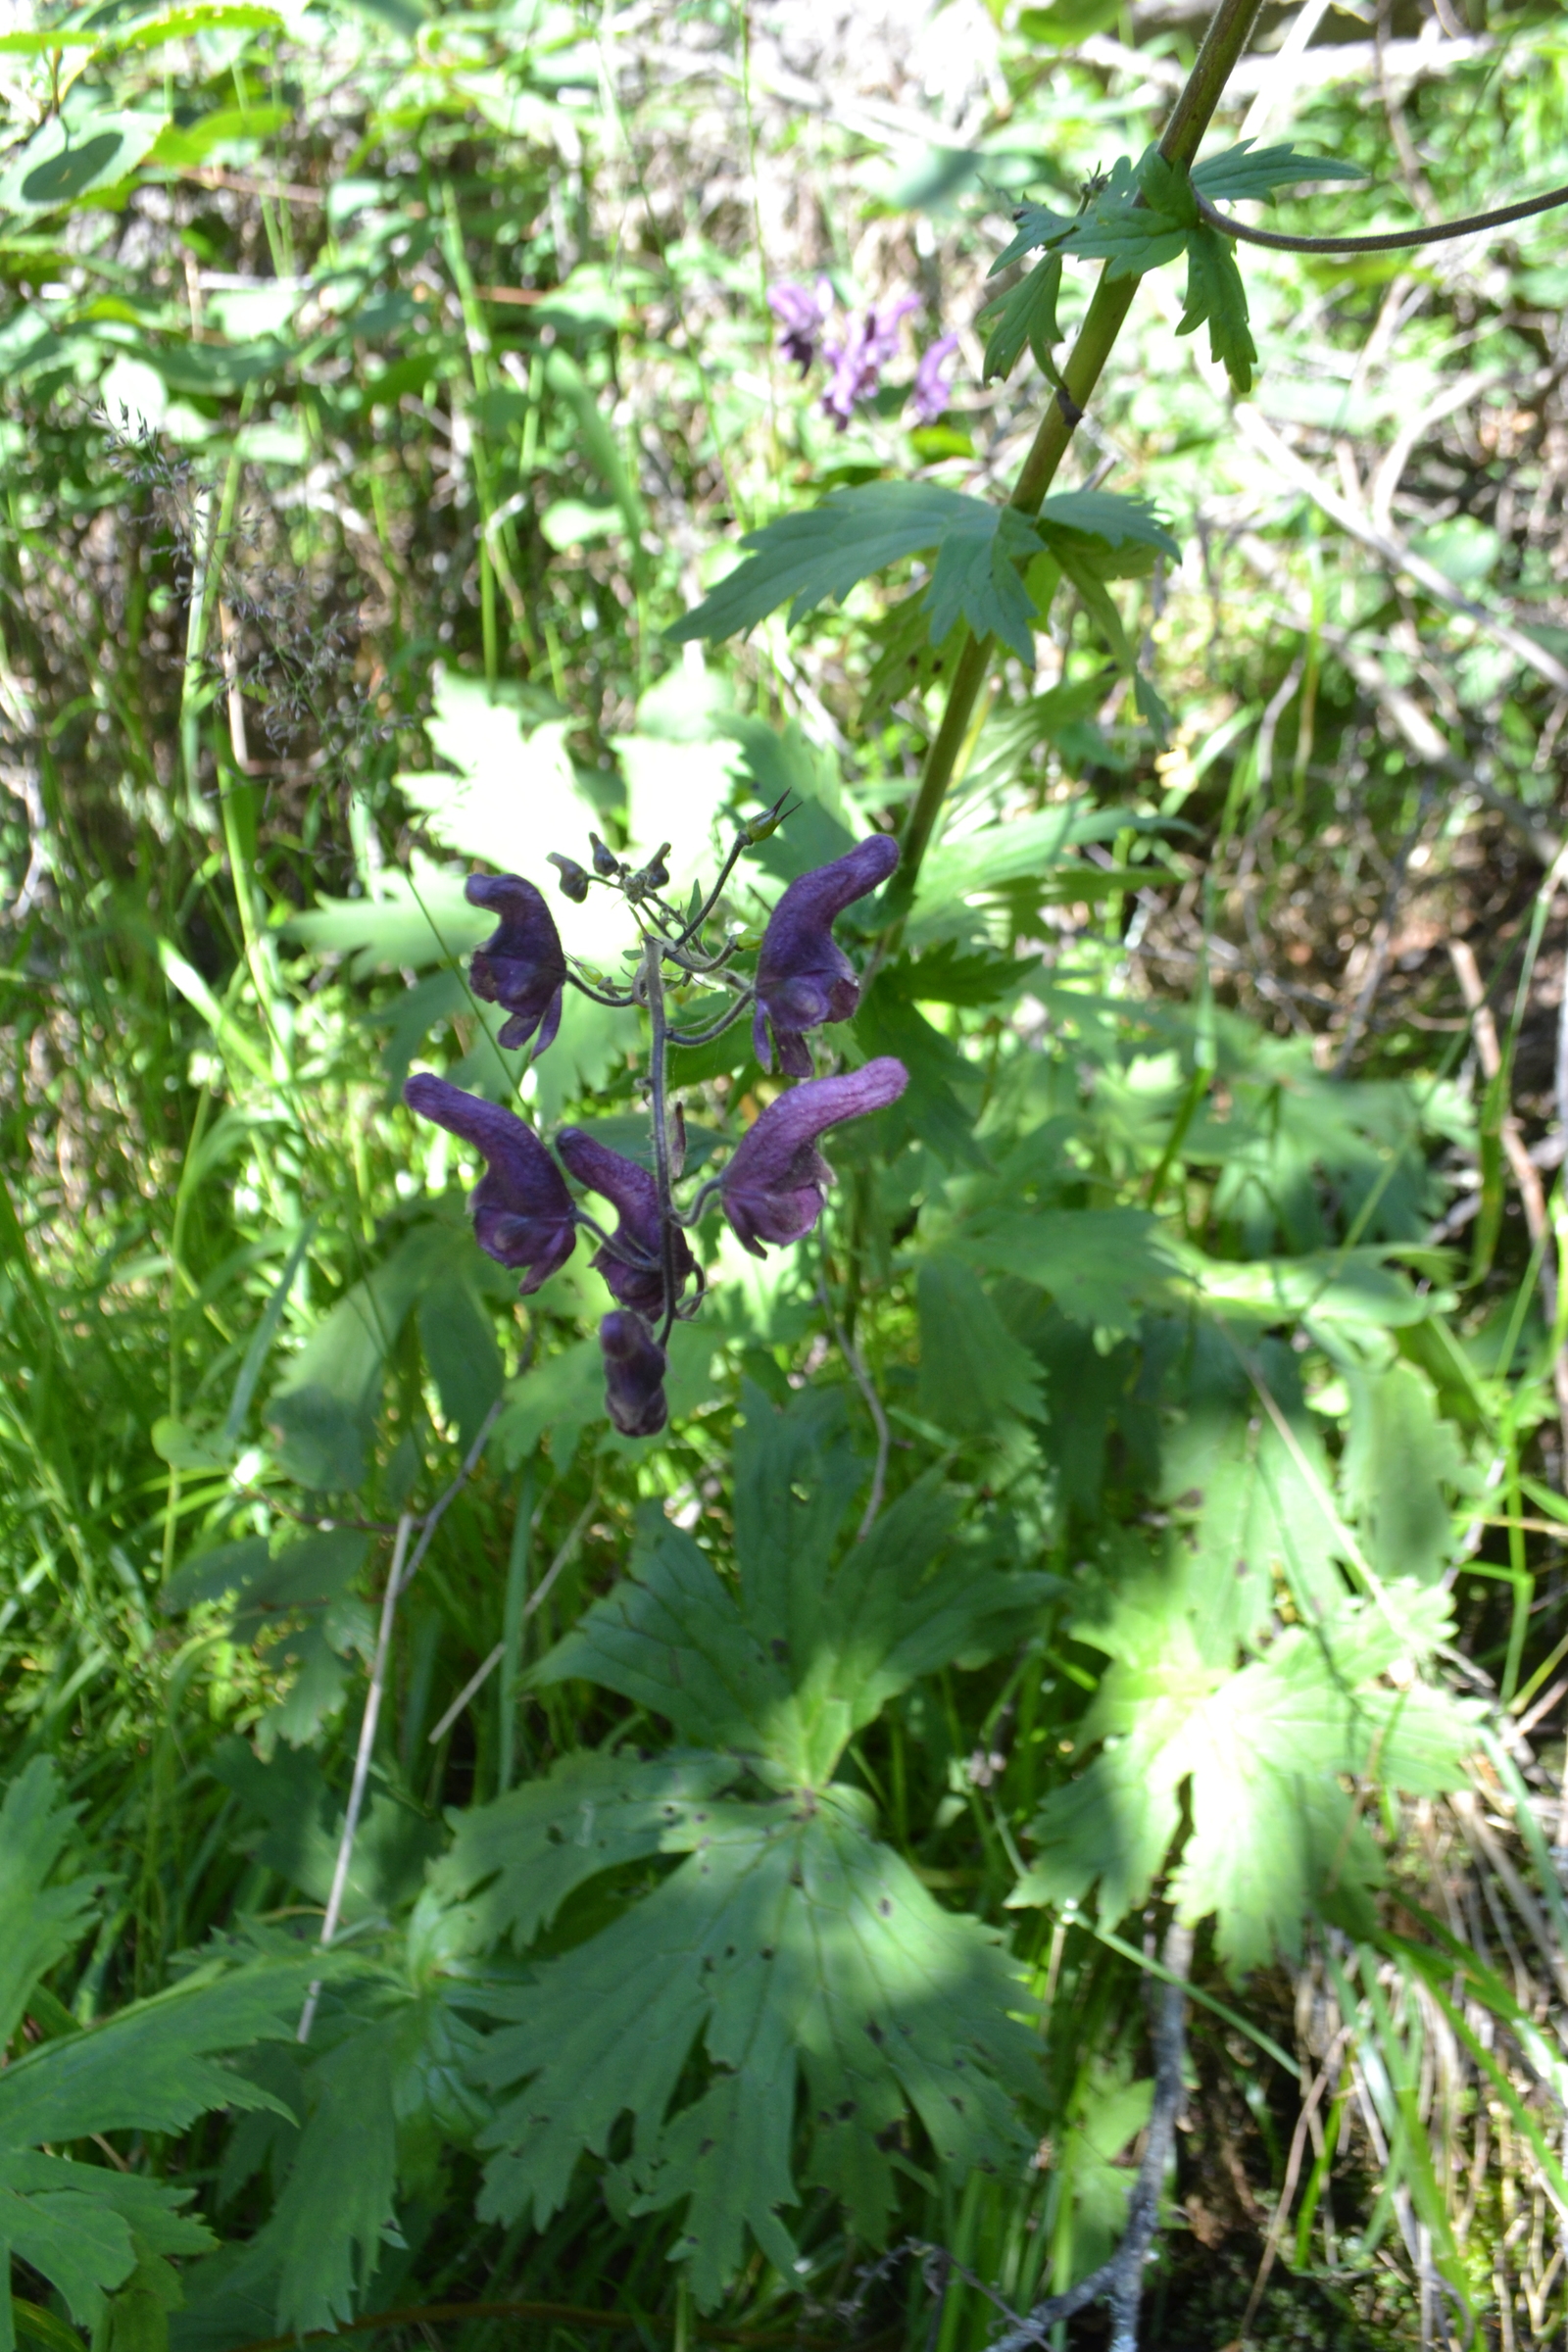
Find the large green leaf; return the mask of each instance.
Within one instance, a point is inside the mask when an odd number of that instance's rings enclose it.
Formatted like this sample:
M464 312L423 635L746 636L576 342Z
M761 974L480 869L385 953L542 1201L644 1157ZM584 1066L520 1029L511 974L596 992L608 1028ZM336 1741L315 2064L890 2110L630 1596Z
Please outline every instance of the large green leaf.
M1013 1902L1083 1900L1099 1883L1101 1914L1108 1923L1144 1902L1179 1830L1185 1787L1192 1826L1172 1884L1179 1910L1191 1924L1213 1914L1217 1948L1233 1973L1241 1975L1280 1954L1299 1956L1302 1919L1315 1908L1365 1925L1383 1863L1346 1784L1369 1779L1410 1794L1432 1794L1460 1784L1478 1710L1415 1679L1445 1628L1441 1595L1435 1610L1407 1587L1386 1601L1342 1598L1313 1628L1290 1627L1239 1672L1200 1634L1187 1578L1179 1572L1124 1591L1103 1623L1080 1622L1077 1637L1112 1659L1084 1729L1084 1745L1101 1742L1101 1752L1078 1780L1049 1797L1036 1822L1037 1855Z
M1135 1330L1145 1309L1168 1301L1175 1267L1153 1216L1135 1208L1093 1210L1041 1209L985 1213L956 1229L950 1245L955 1251L985 1271L1013 1275L1046 1291L1069 1317L1093 1329L1104 1345Z
M825 601L842 598L859 581L917 552L936 550L936 562L925 599L931 641L941 643L961 616L977 636L998 636L1032 666L1034 613L1019 569L1058 537L1102 541L1110 548L1142 538L1175 555L1176 543L1142 503L1096 492L1068 493L1047 500L1036 523L1014 511L925 481L881 481L834 490L818 507L786 515L743 538L749 557L667 633L673 640L719 640L751 629L767 614L787 604L790 626Z
M54 113L0 172L0 211L44 213L58 209L125 177L138 165L156 141L163 126L163 114L106 111Z
M742 538L750 556L666 633L677 643L701 638L715 642L750 630L774 610L788 604L791 625L823 602L844 597L858 581L915 553L939 546L951 536L989 547L996 529L997 508L930 482L883 481L835 490L819 506L791 514Z
M497 2022L476 2072L495 2105L482 2211L543 2223L563 2202L580 2155L608 2156L621 2116L633 2119L629 2152L607 2185L619 2211L688 2209L676 2252L689 2260L698 2300L710 2306L744 2259L748 2235L781 2267L796 2259L782 2210L798 2201L793 2155L801 2091L809 2122L806 2178L842 2197L858 2234L879 2236L892 2199L890 2139L912 2110L941 2167L958 2174L1013 2161L1024 2144L1015 2106L1030 2093L1032 2038L1010 2014L1024 2004L1019 1973L990 1930L940 1910L902 1861L871 1836L866 1798L829 1779L851 1737L916 1676L988 1657L1025 1630L1050 1582L995 1563L933 1476L906 1493L859 1542L845 1533L866 1468L848 1445L841 1397L805 1392L781 1413L748 1386L736 1446L733 1577L653 1506L645 1508L630 1572L534 1670L538 1683L580 1677L620 1692L709 1749L564 1759L548 1777L463 1819L435 1890L473 1922L479 1940L528 1942L585 1882L642 1865L619 1916L561 1957L537 1960L524 1986L484 1996ZM662 1857L689 1857L646 1890ZM683 2091L700 2052L705 2079Z
M930 1481L921 1482L883 1516L866 1540L837 1546L838 1533L865 1469L843 1442L835 1406L808 1400L780 1415L750 1386L736 1450L736 1587L721 1579L703 1550L652 1505L644 1512L628 1577L594 1606L534 1672L541 1683L580 1678L607 1686L664 1716L687 1741L750 1757L775 1781L824 1783L854 1734L917 1675L1003 1646L1050 1585L1039 1577L1001 1575L956 1538L956 1504Z
M292 2038L309 1983L324 1969L319 1958L259 1958L237 1968L214 1961L177 1987L123 2009L101 2025L41 2043L0 2070L0 2262L15 2254L51 2280L79 2324L97 2328L105 2320L107 2295L139 2274L140 2291L166 2310L176 2295L172 2275L155 2267L167 2255L206 2251L215 2242L204 2229L178 2212L190 2193L136 2175L59 2156L52 2149L118 2131L174 2133L211 2109L287 2111L273 2094L226 2062L260 2042ZM0 2295L0 2352L12 2345L10 2298Z
M34 1759L7 1788L0 1811L0 1919L7 1923L0 1938L0 2052L4 2051L24 2012L30 1989L75 1943L96 1907L93 1881L60 1869L75 1824L75 1809L62 1802L54 1765L42 1757Z
M563 2203L580 2152L607 2153L618 2117L633 2118L632 2149L619 2180L633 2211L689 2200L682 2239L699 2304L710 2308L744 2257L746 2231L785 2270L796 2252L779 2209L798 2200L790 2159L800 2074L813 2124L808 2176L843 2196L858 2232L874 2241L884 2230L894 2183L885 2141L912 2107L944 2167L957 2177L1016 2160L1024 2148L1011 2095L1028 2087L1033 2039L1008 2012L1024 2005L1019 1973L993 1933L940 1911L901 1859L868 1836L847 1791L822 1790L808 1803L716 1804L704 1824L691 1823L692 1857L612 1927L565 1957L541 1965L529 1985L489 1999L499 2021L477 2070L497 2102L481 2212L507 2221L530 2210L537 2228ZM707 2090L671 2117L670 2105L699 2039L712 2070Z
M1047 1416L1036 1363L1027 1349L1009 1332L974 1273L956 1259L938 1254L922 1260L918 1276L921 1411L940 1427L969 1437L999 1436L1015 1416L1041 1421Z

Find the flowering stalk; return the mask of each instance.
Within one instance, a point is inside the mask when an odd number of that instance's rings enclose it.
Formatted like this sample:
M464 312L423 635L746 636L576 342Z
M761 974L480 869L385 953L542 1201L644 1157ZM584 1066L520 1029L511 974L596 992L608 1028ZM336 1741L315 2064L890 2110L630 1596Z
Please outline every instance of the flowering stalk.
M1112 262L1106 263L1007 504L1028 517L1037 514L1091 399L1135 297L1137 277L1111 278ZM995 640L974 637L960 622L943 720L929 749L919 790L901 835L902 868L886 902L890 916L898 923L911 906L918 873L992 662ZM1165 162L1190 166L1250 36L1262 0L1221 0L1158 145Z
M533 1042L535 1057L555 1041L567 986L609 1005L642 1007L651 1025L647 1085L652 1127L652 1170L581 1128L562 1128L552 1152L523 1118L424 1072L404 1087L409 1106L477 1148L488 1166L472 1197L476 1241L494 1259L521 1272L526 1295L566 1262L582 1226L601 1244L593 1261L617 1303L600 1324L608 1414L624 1436L652 1437L666 1424L667 1343L675 1321L699 1310L705 1279L686 1237L715 1200L751 1252L800 1240L817 1223L833 1174L816 1142L825 1129L888 1105L905 1090L907 1072L889 1056L835 1076L816 1077L808 1032L851 1018L859 1002L860 978L831 930L837 916L891 876L900 855L890 836L873 834L842 858L792 882L771 913L749 980L735 966L738 937L704 942L740 857L783 820L782 801L740 831L711 887L684 916L665 901L667 844L635 869L592 835L592 869L552 852L564 896L580 904L595 885L620 893L641 942L630 990L603 986L572 965L542 894L519 876L469 877L468 900L497 912L500 928L472 956L474 991L508 1012L502 1043ZM759 1059L769 1069L775 1045L783 1074L804 1082L771 1101L743 1136L722 1174L700 1187L683 1213L675 1196L684 1174L683 1110L670 1102L668 1052L713 1039L751 1011ZM692 1031L671 1024L667 993L699 979L715 982L732 996L718 1019ZM619 1222L610 1234L573 1200L562 1171L613 1205Z

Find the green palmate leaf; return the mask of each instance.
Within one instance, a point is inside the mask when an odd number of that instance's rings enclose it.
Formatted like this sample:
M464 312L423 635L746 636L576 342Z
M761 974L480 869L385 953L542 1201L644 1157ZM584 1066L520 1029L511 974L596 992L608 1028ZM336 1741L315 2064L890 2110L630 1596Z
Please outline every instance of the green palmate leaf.
M1112 839L1121 831L1148 829L1149 819L1129 810L1101 808L1084 798L937 844L924 864L914 906L917 924L944 907L1025 879L1042 881L1072 862L1068 853L1088 842ZM1103 686L1097 687L1097 699L1103 699Z
M864 1466L844 1443L836 1402L780 1416L749 1386L736 1452L738 1594L719 1579L703 1550L651 1507L643 1514L629 1578L595 1605L534 1672L541 1683L581 1677L612 1689L666 1717L684 1740L749 1757L773 1776L820 1781L829 1776L850 1738L918 1674L1004 1643L1045 1585L982 1570L962 1554L942 1560L953 1536L956 1507L928 1480L920 1483L830 1567L848 1507L864 1479Z
M747 630L786 604L791 626L822 602L843 596L860 580L910 555L936 550L935 565L924 603L931 640L939 645L961 616L978 635L998 635L1029 664L1033 662L1033 613L1019 574L1044 542L1054 548L1060 535L1083 542L1078 560L1090 563L1095 543L1108 550L1136 541L1176 553L1176 544L1146 504L1099 493L1070 493L1047 501L1036 525L1017 513L927 482L880 481L835 490L819 507L784 517L745 536L750 556L667 634L677 642L700 638L716 641Z
M902 1496L861 1542L845 1528L867 1467L848 1446L842 1396L805 1393L780 1414L748 1386L736 1446L733 1578L652 1505L643 1511L630 1572L535 1670L537 1682L588 1679L667 1719L690 1745L657 1757L573 1756L532 1786L463 1819L436 1891L474 1920L481 1941L508 1936L523 1949L584 1882L666 1855L688 1858L565 1957L537 1961L525 1986L485 1996L498 2025L475 2070L492 2103L483 2212L543 2222L563 2201L580 2154L607 2155L621 2116L631 2116L630 2151L608 2185L624 2214L687 2205L680 2242L700 2302L710 2306L744 2259L748 2234L781 2268L796 2259L784 2210L800 2200L794 2164L798 2106L808 2120L804 2180L841 2196L858 2234L881 2235L893 2195L889 2138L913 2110L941 2166L961 2173L1010 2162L1023 2144L1014 2103L1031 2082L1030 2037L1009 2013L1021 2005L1020 1974L990 1931L940 1910L901 1860L871 1836L866 1798L829 1779L850 1738L917 1676L985 1658L1019 1635L1050 1582L994 1568L933 1475ZM673 2107L700 2056L705 2078Z
M1179 1517L1187 1560L1191 1618L1200 1653L1206 1660L1230 1660L1238 1642L1251 1642L1265 1627L1282 1585L1302 1616L1316 1616L1336 1602L1344 1590L1336 1567L1346 1544L1332 1505L1332 1476L1319 1428L1300 1402L1289 1350L1276 1348L1269 1364L1270 1386L1287 1418L1288 1439L1269 1415L1258 1415L1250 1391L1195 1386L1162 1447L1159 1495Z
M1047 375L1054 375L1053 348L1061 338L1056 317L1063 266L1059 253L1047 254L1008 295L981 316L995 318L984 353L982 381L1008 375L1027 345Z
M24 2010L29 1990L78 1939L95 1908L93 1883L60 1868L75 1824L76 1809L62 1803L56 1771L45 1758L36 1758L6 1789L0 1812L0 1919L7 1923L0 1938L0 2053L5 2050Z
M306 1989L320 1964L303 1960L270 1960L220 1972L217 1964L172 1989L128 2007L88 2031L39 2045L12 2063L0 2077L0 2149L70 2141L117 2130L177 2132L214 2106L272 2106L270 2095L250 2084L224 2062L225 2055L261 2040L292 2036Z
M862 999L855 1023L856 1040L868 1058L889 1054L902 1061L909 1076L905 1096L884 1116L894 1137L913 1133L945 1165L984 1169L990 1164L974 1134L974 1115L961 1099L976 1083L978 1076L954 1043L880 976Z
M1030 252L1060 245L1075 230L1077 216L1057 212L1046 205L1025 203L1013 215L1018 230L994 263L989 274L995 275Z
M1142 546L1179 560L1181 547L1152 505L1147 500L1095 490L1054 494L1044 501L1038 518L1041 536L1055 551L1065 533L1115 550L1130 546Z
M1298 184L1367 177L1363 169L1345 160L1304 154L1289 146L1257 148L1249 140L1196 164L1191 172L1192 184L1211 202L1272 201L1280 188Z
M1381 1880L1381 1858L1345 1783L1365 1778L1423 1795L1457 1785L1475 1736L1476 1709L1412 1679L1432 1644L1435 1617L1341 1598L1312 1629L1292 1628L1276 1637L1263 1656L1236 1672L1200 1634L1188 1576L1179 1572L1124 1592L1103 1625L1080 1624L1078 1637L1112 1659L1083 1732L1102 1751L1078 1781L1049 1798L1035 1825L1039 1853L1013 1901L1082 1900L1098 1881L1101 1916L1108 1923L1145 1900L1178 1832L1185 1788L1192 1825L1172 1886L1180 1913L1193 1924L1213 1913L1217 1949L1238 1976L1281 1953L1298 1956L1303 1916L1325 1907L1352 1924L1369 1920L1368 1892Z
M312 2066L307 2079L308 2112L285 2184L255 2250L255 2260L279 2270L278 2324L298 2333L340 2326L354 2317L357 2288L367 2282L380 2253L381 2232L393 2210L397 2166L395 2093L401 2019L396 2015L351 2032Z
M1020 2001L1019 1973L988 1931L940 1911L900 1859L866 1834L848 1791L822 1790L812 1802L713 1806L687 1862L615 1924L566 1958L542 1965L528 1987L489 1998L502 2029L491 2036L477 2071L497 2102L481 2212L508 2220L531 2208L536 2227L561 2205L581 2150L605 2154L618 2116L633 2117L633 2153L620 2172L619 2189L634 2212L690 2200L681 2241L700 2304L710 2306L743 2258L746 2230L781 2269L796 2255L779 2208L799 2200L789 2159L802 2073L814 2128L807 2177L843 2196L858 2231L873 2240L884 2232L894 2178L881 2141L912 2106L946 2169L993 2169L1022 2145L1002 2076L1026 2083L1031 2038L1007 2014ZM672 2118L667 2112L698 2039L713 2071L708 2091Z
M1183 316L1176 332L1187 335L1206 320L1211 358L1225 367L1232 389L1240 396L1250 391L1258 355L1250 330L1246 290L1230 240L1204 225L1193 230L1188 241L1188 270Z
M998 1435L1012 1415L1041 1421L1047 1417L1037 1368L1031 1353L1011 1336L973 1272L955 1259L935 1256L921 1263L918 1279L921 1411L938 1426L962 1435Z
M996 532L998 508L928 482L881 481L834 490L820 506L788 515L746 535L741 544L753 553L666 634L676 643L700 638L714 642L749 630L772 612L788 604L791 625L823 602L841 598L860 580L915 553L940 546L951 537L989 546Z
M689 1852L699 1837L708 1806L744 1769L736 1759L701 1752L670 1751L654 1758L579 1754L563 1758L546 1777L513 1791L490 1805L455 1816L455 1842L431 1878L436 1890L452 1899L470 1888L477 1935L487 1946L509 1937L521 1948L552 1922L565 1896L600 1873L663 1852Z
M321 953L347 956L350 976L360 980L378 970L445 964L466 954L494 928L494 915L466 903L462 875L416 860L412 875L390 867L380 879L378 897L339 901L322 898L315 908L290 918L285 933Z
M217 2242L203 2226L179 2212L192 2193L143 2178L35 2152L0 2149L0 2259L24 2261L54 2285L76 2323L99 2330L109 2317L111 2294L137 2277L159 2278L165 2295L178 2286L162 2256L210 2252ZM14 2342L10 2295L0 2296L0 2347L9 2352Z
M995 526L991 534L951 532L941 543L926 599L932 643L942 645L961 617L976 637L998 636L1031 668L1034 661L1034 607L1018 569L1038 554L1039 534L1014 509L994 509Z
M1133 1333L1146 1307L1167 1301L1175 1263L1152 1215L1136 1209L1081 1210L1038 1210L987 1214L956 1230L950 1246L966 1260L989 1272L1013 1275L1048 1292L1067 1315L1108 1341Z
M71 2161L45 2150L115 2131L176 2132L213 2108L288 2110L225 2060L262 2041L291 2038L308 1984L323 1964L307 1956L228 1968L215 1962L172 1990L123 2009L103 2025L37 2045L0 2071L0 2261L18 2256L51 2281L78 2323L96 2328L106 2322L108 2294L138 2278L117 2325L127 2341L169 2308L172 2278L150 2267L167 2255L207 2251L215 2242L204 2229L178 2212L190 2192L92 2163ZM13 2340L9 2297L0 2297L0 2352L9 2352Z

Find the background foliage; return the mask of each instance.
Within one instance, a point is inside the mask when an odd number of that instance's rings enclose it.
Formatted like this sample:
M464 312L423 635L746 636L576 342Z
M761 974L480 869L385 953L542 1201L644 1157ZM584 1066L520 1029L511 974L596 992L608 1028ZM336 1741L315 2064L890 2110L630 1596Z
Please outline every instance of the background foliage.
M920 539L870 579L857 520L841 607L746 614L739 535L917 471L934 500L1004 496L1052 387L1032 256L987 282L1025 197L1071 217L1086 179L1153 137L1202 28L1179 4L856 14L778 7L110 5L0 36L10 143L0 164L0 828L7 1154L0 1198L1 2205L18 2328L42 2345L222 2352L388 2311L480 2352L527 2311L539 2336L970 2344L1101 2262L1120 2231L1151 2094L1144 1996L1171 1914L1198 1930L1187 2102L1147 2341L1545 2343L1563 2325L1565 1430L1559 738L1568 710L1562 269L1550 217L1492 239L1356 261L1242 254L1257 369L1152 268L1060 488L1155 503L1121 562L1088 561L1063 520L1049 622L1018 611L896 954L880 956L846 1053L908 1063L905 1101L836 1142L833 1208L811 1242L760 1263L709 1236L711 1305L675 1336L668 1439L638 1446L608 1432L593 1325L607 1302L582 1254L528 1302L471 1247L462 1153L397 1104L412 1065L647 1147L629 1022L574 998L557 1048L525 1071L464 983L471 860L552 881L591 826L702 871L728 817L791 790L799 809L749 865L750 906L909 805L944 685L917 612ZM1266 11L1210 144L1290 142L1367 175L1280 201L1289 226L1375 228L1498 204L1561 176L1568 54L1555 10ZM841 435L775 345L766 287L826 275L838 311L915 292L900 359ZM329 1892L398 1519L430 1512L482 1434L394 1620L386 1698L332 1955L310 1953ZM768 1091L741 1030L678 1062L696 1158L735 1138ZM911 420L916 352L960 338L947 415ZM709 593L759 626L707 649L667 634ZM568 948L604 958L621 944L561 906ZM931 581L934 603L989 594L985 568ZM1070 325L1092 277L1070 262L1053 298ZM884 1436L888 1504L858 1543Z

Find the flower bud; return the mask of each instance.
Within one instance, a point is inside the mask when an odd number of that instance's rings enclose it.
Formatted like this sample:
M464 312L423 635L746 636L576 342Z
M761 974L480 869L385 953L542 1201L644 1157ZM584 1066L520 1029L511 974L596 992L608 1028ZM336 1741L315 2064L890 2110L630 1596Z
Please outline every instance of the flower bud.
M596 873L606 879L615 877L621 870L620 860L606 846L595 832L590 832L589 839L592 846L593 866Z
M548 860L559 868L561 892L571 902L581 904L587 899L591 879L586 870L577 862L560 854L548 853Z
M667 1402L663 1388L667 1358L641 1318L634 1312L616 1309L603 1318L599 1334L607 1380L606 1402L610 1417L622 1436L647 1437L658 1433L667 1421Z

